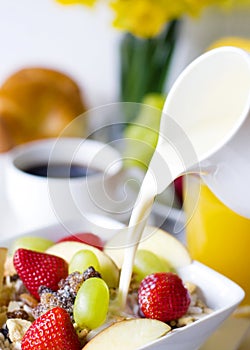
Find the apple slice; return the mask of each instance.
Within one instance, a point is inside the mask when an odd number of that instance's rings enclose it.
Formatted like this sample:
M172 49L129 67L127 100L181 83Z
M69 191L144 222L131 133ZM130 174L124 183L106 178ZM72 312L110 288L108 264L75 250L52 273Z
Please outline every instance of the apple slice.
M190 264L192 260L188 251L186 247L176 238L172 235L156 227L151 226L147 226L144 230L141 242L138 247L138 249L148 250L152 252L162 259L166 261L175 269L179 267L184 266ZM111 240L106 243L104 247L104 252L109 255L119 268L121 268L123 261L124 253L124 249L114 248L114 240Z
M3 247L0 247L0 290L1 292L3 281L5 267L5 263L7 258L8 249Z
M119 279L119 269L113 261L108 255L97 248L83 243L71 241L61 242L54 245L47 249L46 252L47 253L61 257L69 263L75 253L81 250L89 250L93 252L96 256L99 262L101 269L100 273L105 281L109 287L117 287Z
M84 346L84 350L101 350L105 349L114 350L135 350L161 337L172 329L166 324L158 320L142 318L134 319L121 321L113 324L102 331L93 338Z

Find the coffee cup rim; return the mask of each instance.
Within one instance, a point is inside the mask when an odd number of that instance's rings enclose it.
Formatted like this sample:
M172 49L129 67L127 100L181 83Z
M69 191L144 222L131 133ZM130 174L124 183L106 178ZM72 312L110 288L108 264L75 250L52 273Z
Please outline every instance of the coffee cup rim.
M85 144L87 149L90 145L92 150L99 151L105 148L111 157L114 164L108 171L108 176L113 176L121 171L123 166L120 153L113 147L100 141L76 137L62 137L58 138L52 138L40 139L21 144L16 146L7 152L7 160L11 168L23 175L42 180L44 177L31 174L25 171L25 167L36 165L43 163L50 163L54 162L52 153L58 142L63 142L65 147L68 143L68 146L74 146L74 148L79 148ZM90 176L94 179L99 177L101 172L105 171L105 168L95 164L96 169L101 171ZM68 159L63 161L65 154L61 154L61 160L54 161L56 163L72 161ZM86 158L84 161L78 160L78 164L88 165ZM49 179L53 181L66 180L62 178L56 177ZM70 181L79 181L83 177L77 177L75 178L70 178ZM39 158L38 160L33 158L40 150ZM45 152L41 158L41 152L42 148ZM103 159L103 163L105 163L105 156ZM31 156L28 161L26 160Z

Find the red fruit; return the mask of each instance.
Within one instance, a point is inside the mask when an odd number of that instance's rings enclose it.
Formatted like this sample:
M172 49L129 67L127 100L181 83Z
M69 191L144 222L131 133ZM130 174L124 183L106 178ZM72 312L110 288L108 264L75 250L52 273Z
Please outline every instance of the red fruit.
M149 275L143 279L139 287L138 296L140 308L145 317L159 320L165 322L177 319L185 314L190 304L190 296L188 290L184 286L182 280L174 273L169 272L167 273L156 273Z
M22 340L21 345L21 350L80 350L81 346L74 328L69 315L65 310L59 307L55 307L36 319L25 334Z
M98 236L92 233L77 233L63 238L58 241L59 244L59 242L72 241L84 243L95 247L101 250L103 250L104 243L103 242Z
M183 179L181 175L180 177L179 177L174 181L174 185L177 196L181 203L182 205L183 201Z
M56 291L58 288L58 284L61 279L67 277L68 273L68 265L66 261L59 257L52 255L38 252L26 249L18 249L15 253L13 258L13 262L16 270L19 276L28 290L35 298L39 299L38 288L42 285L46 286Z

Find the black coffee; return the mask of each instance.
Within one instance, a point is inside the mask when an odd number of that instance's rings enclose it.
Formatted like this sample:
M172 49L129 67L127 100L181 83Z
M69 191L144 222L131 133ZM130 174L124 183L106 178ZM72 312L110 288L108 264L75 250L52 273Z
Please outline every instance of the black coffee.
M82 165L76 164L70 164L72 165L61 163L53 164L49 164L49 168L47 163L43 164L35 165L24 169L22 170L29 174L38 176L42 177L59 178L76 178L89 176L97 174L100 172L99 170L87 167Z

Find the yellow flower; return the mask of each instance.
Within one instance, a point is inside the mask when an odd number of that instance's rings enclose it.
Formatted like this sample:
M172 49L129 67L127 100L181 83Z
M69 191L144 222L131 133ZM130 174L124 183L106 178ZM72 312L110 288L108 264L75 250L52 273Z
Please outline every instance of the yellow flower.
M223 7L229 10L242 6L250 5L250 0L55 0L65 5L78 4L92 6L99 1L110 5L113 10L114 10L115 16L113 23L114 27L131 33L137 36L145 38L153 37L159 34L167 23L174 19L179 19L186 15L191 16L198 16L206 8L212 6L218 6Z
M80 4L81 5L93 6L96 2L98 0L55 0L58 2L64 5Z
M116 28L128 31L135 35L142 37L152 37L160 33L166 23L174 19L178 19L185 15L197 16L207 7L213 5L223 5L236 0L111 0L110 6L112 7L115 13L115 18L113 24ZM250 0L240 0L245 2Z
M115 12L116 16L113 24L116 28L120 29L125 30L134 34L141 37L151 37L156 35L161 32L166 22L165 6L164 5L165 1L143 0L119 0L111 2L111 6Z

